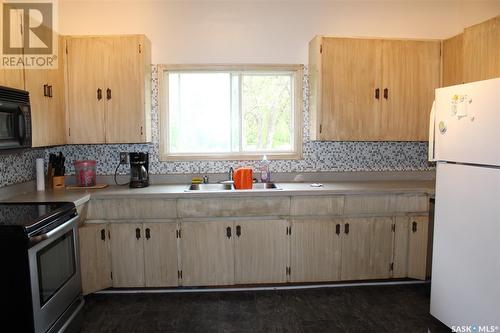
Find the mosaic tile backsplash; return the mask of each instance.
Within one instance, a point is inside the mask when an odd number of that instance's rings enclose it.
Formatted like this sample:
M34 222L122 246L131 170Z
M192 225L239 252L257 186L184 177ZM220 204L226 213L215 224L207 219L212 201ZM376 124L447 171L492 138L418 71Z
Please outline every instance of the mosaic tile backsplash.
M271 172L289 172L358 171L410 171L429 170L427 159L427 142L318 142L309 140L308 77L305 73L303 101L304 105L303 120L303 158L299 160L275 160L270 163ZM150 174L221 173L227 172L228 168L243 165L257 168L260 161L198 161L164 162L159 160L158 120L159 104L158 72L156 66L152 67L152 143L144 144L84 145L69 145L40 150L31 150L18 155L0 155L0 165L2 172L0 176L0 187L6 185L34 179L34 159L42 154L47 159L49 153L62 151L66 158L66 166L67 174L74 174L72 161L82 159L97 159L97 172L101 175L113 175L117 166L120 152L148 152L150 156ZM128 166L120 166L118 174L125 174L129 172Z

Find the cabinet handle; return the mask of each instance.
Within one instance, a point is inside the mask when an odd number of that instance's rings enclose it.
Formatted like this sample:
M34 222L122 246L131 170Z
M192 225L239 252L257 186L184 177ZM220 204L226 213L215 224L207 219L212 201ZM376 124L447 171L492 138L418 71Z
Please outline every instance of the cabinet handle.
M48 88L48 97L52 98L53 97L53 93L51 92L53 92L52 87L52 85L49 85Z
M237 226L236 227L236 233L237 237L240 237L241 235L241 226L239 225Z
M385 88L383 92L383 95L384 99L388 99L388 88Z
M101 100L102 98L102 90L103 89L99 88L97 90L97 100Z
M380 90L381 89L377 88L375 90L375 97L376 99L380 99Z
M43 88L43 92L45 97L48 97L48 85L46 84L44 84Z
M105 241L106 238L105 229L101 229L100 234L101 232L101 240Z
M146 228L145 231L145 233L146 239L150 239L151 238L150 233L150 228Z
M141 235L140 230L140 228L136 228L135 232L136 230L136 239L140 239Z
M349 223L346 223L345 226L344 230L345 234L348 234L349 232Z
M413 221L412 224L412 232L415 232L413 233L417 232L417 222Z
M109 88L107 88L106 92L107 100L110 100L112 98L111 89Z
M140 129L140 134L142 137L143 133L143 126L141 126Z
M335 232L338 236L340 233L340 226L341 228L340 224L336 224L336 228Z
M226 230L226 235L229 240L231 237L231 227L227 227Z

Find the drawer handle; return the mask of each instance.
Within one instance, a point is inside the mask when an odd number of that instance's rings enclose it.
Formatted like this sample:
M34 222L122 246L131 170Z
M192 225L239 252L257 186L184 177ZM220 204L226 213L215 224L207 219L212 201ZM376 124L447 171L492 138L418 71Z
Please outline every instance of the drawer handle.
M100 234L101 232L101 240L105 241L105 237L106 239L105 234L105 229L101 229Z
M381 89L377 88L375 90L375 97L376 99L380 99L380 90Z
M417 232L417 224L414 220L412 223L412 231L413 233Z
M229 240L231 237L231 227L227 227L226 230L226 235Z
M145 231L146 239L150 239L151 238L150 233L150 228L146 228Z
M141 235L140 228L136 228L135 232L136 230L136 239L140 239Z
M236 227L236 233L237 237L240 237L241 235L241 226L239 225L237 226Z
M349 232L349 223L346 223L345 226L344 230L345 234L348 234Z
M341 228L340 224L336 224L336 231L335 232L338 236L340 233L340 228Z

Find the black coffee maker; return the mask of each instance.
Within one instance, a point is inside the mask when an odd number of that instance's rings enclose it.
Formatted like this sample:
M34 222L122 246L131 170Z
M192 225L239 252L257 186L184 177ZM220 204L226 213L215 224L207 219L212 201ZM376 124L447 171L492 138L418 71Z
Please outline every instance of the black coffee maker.
M136 152L129 154L130 160L130 170L131 174L130 187L133 188L140 188L149 186L149 157L148 153Z

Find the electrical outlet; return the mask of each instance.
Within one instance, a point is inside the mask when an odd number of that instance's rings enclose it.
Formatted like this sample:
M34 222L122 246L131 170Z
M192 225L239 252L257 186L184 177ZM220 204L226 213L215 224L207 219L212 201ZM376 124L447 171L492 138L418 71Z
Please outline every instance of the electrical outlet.
M129 154L126 152L120 152L120 164L128 164L129 162Z

